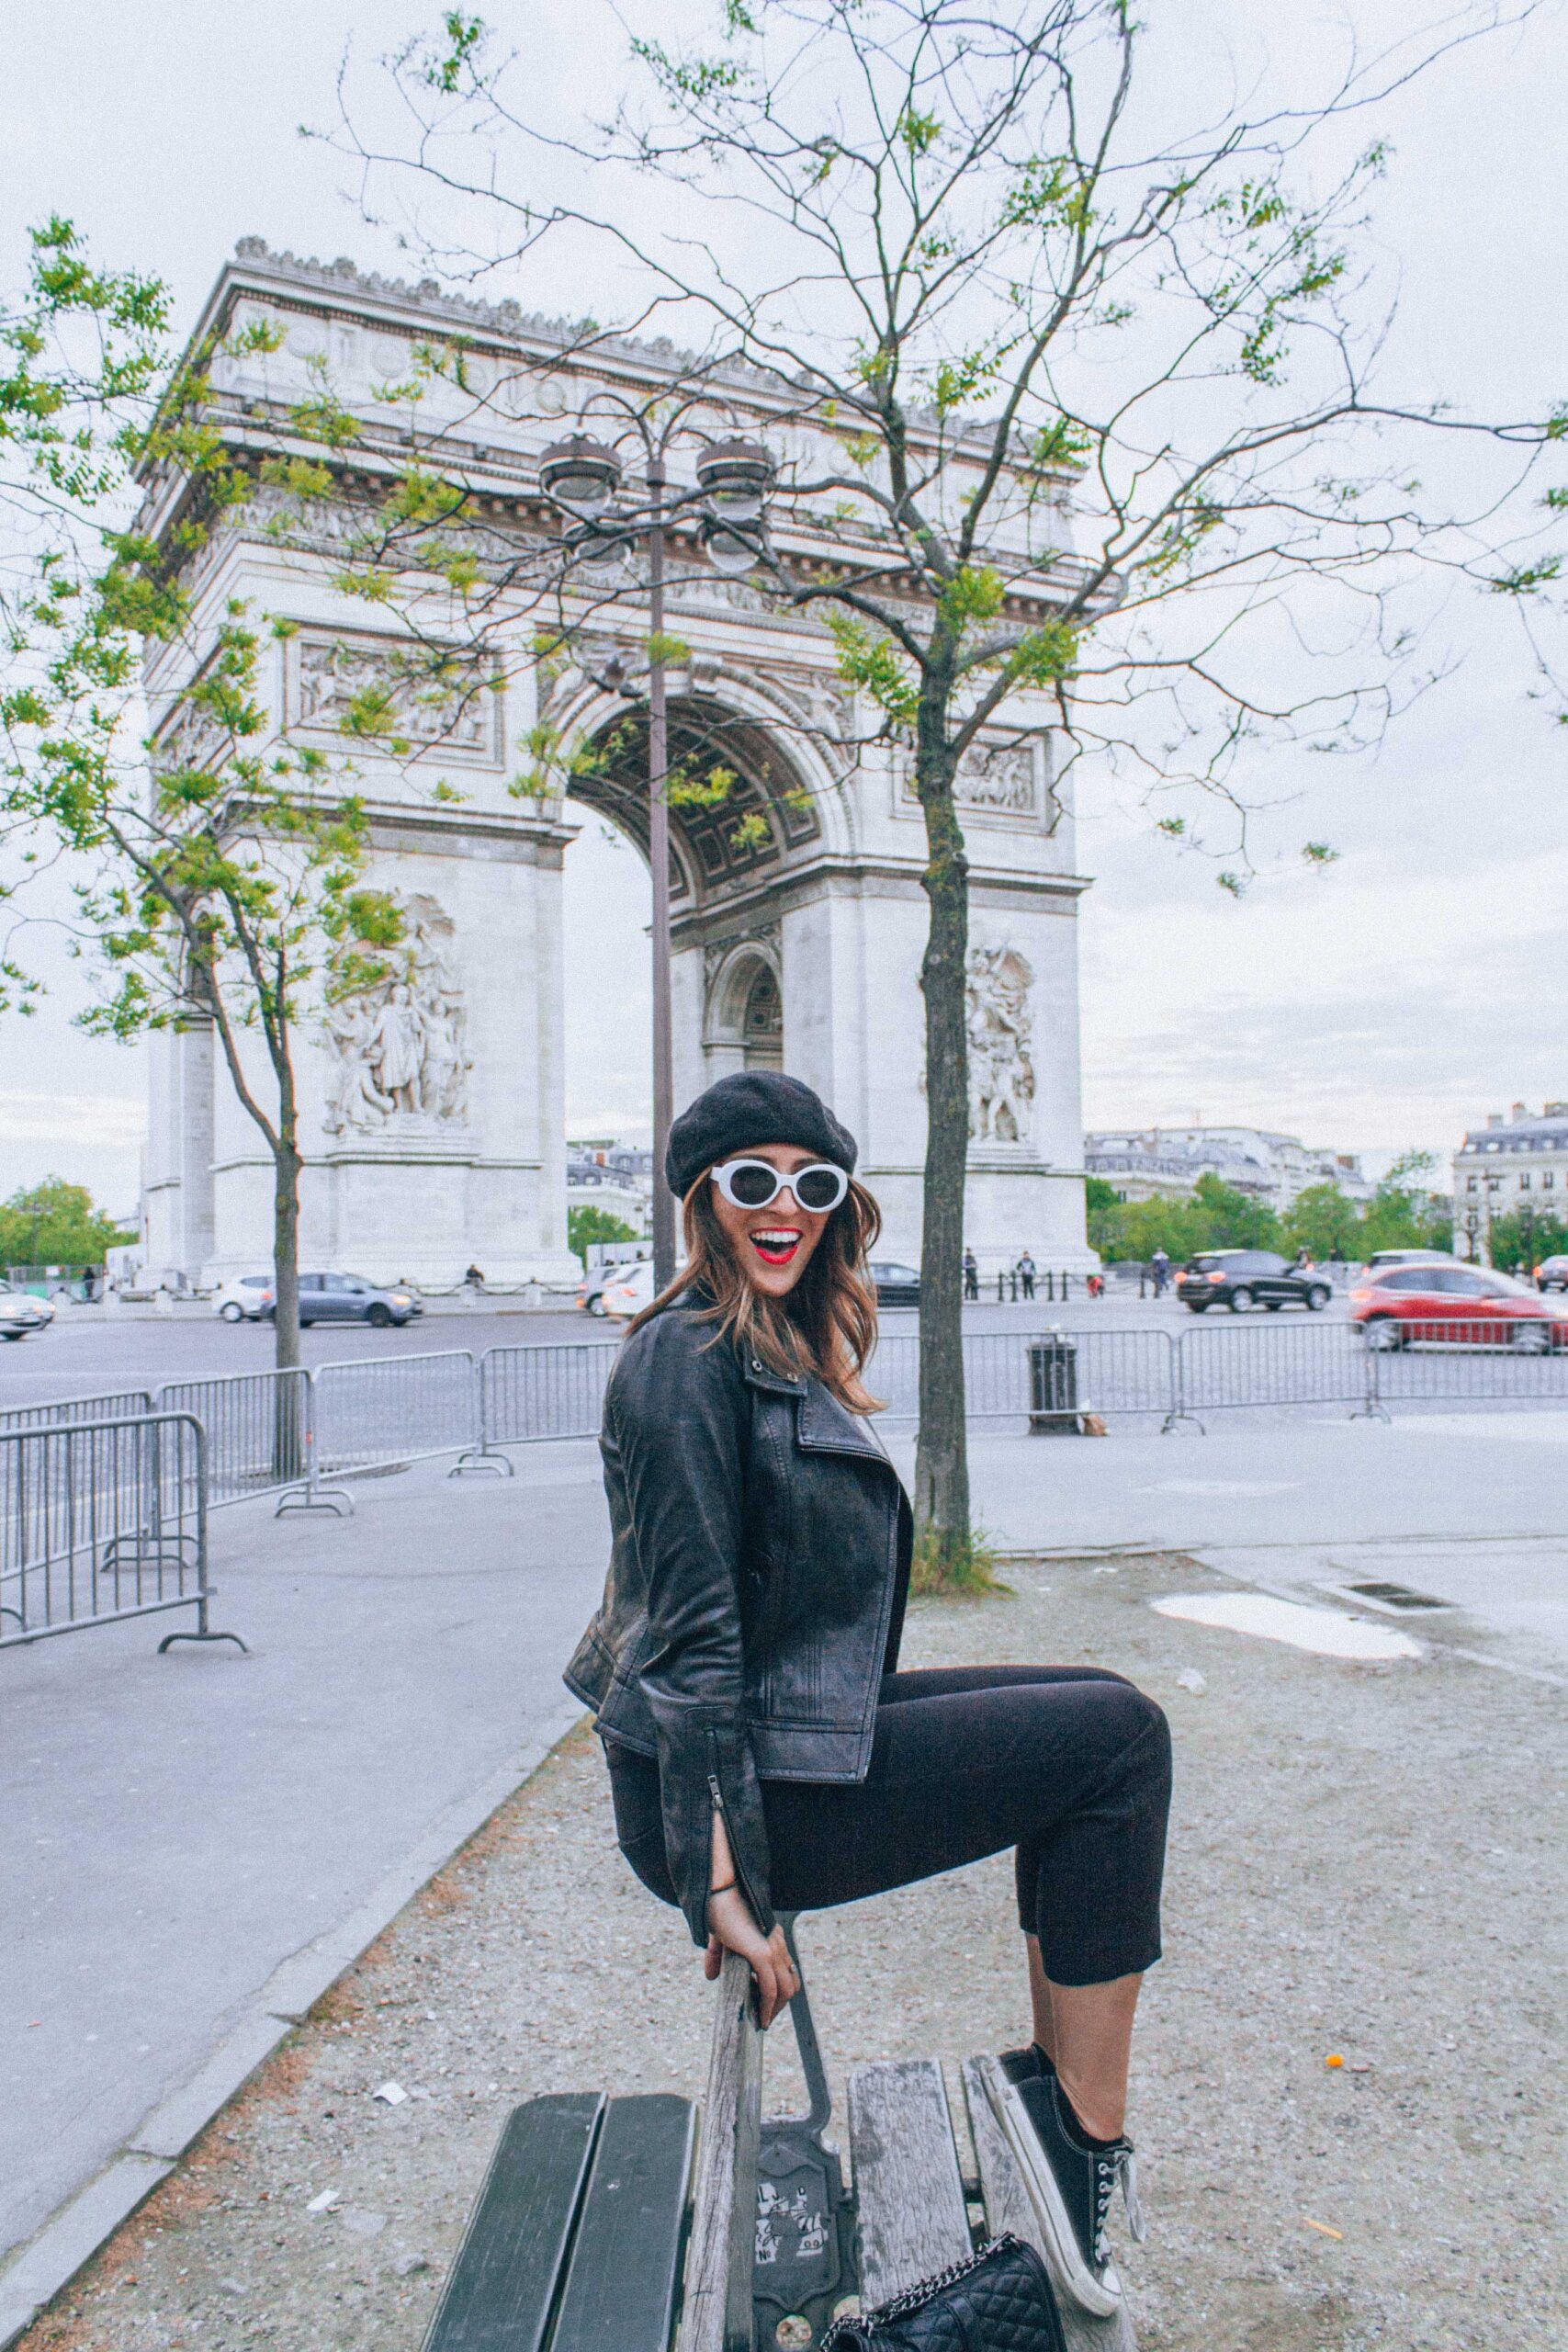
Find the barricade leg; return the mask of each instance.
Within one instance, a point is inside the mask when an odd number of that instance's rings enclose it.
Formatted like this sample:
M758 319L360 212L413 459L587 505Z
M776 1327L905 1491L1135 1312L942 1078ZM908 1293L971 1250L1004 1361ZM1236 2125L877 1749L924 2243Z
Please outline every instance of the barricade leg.
M1169 1407L1161 1426L1160 1434L1168 1434L1180 1423L1189 1422L1201 1434L1206 1434L1206 1427L1199 1416L1187 1408L1183 1357L1185 1335L1179 1335L1170 1343L1171 1384Z
M1350 1419L1377 1419L1392 1427L1392 1416L1382 1399L1381 1378L1381 1351L1365 1343L1363 1348L1365 1378L1362 1396L1352 1411Z
M275 1518L295 1511L321 1511L337 1517L354 1515L354 1498L344 1487L325 1485L321 1480L313 1372L306 1374L304 1395L304 1423L302 1437L305 1458L305 1476L303 1481L285 1488L275 1509Z
M491 1419L488 1407L484 1365L486 1359L482 1357L474 1366L476 1398L474 1419L479 1432L479 1446L465 1449L447 1474L449 1478L479 1473L492 1473L506 1479L514 1476L514 1465L493 1441Z
M209 1629L208 1623L208 1595L204 1594L197 1604L197 1623L194 1629L176 1631L166 1635L158 1645L158 1654L164 1655L175 1645L180 1643L209 1643L231 1642L243 1654L250 1655L247 1645L238 1634L230 1632Z
M448 1477L457 1477L473 1473L492 1472L506 1479L514 1476L514 1466L509 1458L497 1448L492 1448L487 1439L481 1439L480 1446L465 1452L447 1473Z

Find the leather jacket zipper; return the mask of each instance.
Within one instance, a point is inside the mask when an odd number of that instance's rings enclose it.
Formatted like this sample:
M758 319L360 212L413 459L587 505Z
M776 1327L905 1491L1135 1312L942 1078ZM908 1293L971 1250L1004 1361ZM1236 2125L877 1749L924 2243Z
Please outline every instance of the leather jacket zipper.
M760 1926L760 1914L745 1870L735 1834L724 1799L717 1770L716 1736L711 1730L705 1734L711 1768L707 1775L713 1807L724 1822L734 1873L755 1922ZM712 1883L712 1846L710 1833L705 1871L709 1890ZM705 1923L709 1895L705 1891L704 1907Z

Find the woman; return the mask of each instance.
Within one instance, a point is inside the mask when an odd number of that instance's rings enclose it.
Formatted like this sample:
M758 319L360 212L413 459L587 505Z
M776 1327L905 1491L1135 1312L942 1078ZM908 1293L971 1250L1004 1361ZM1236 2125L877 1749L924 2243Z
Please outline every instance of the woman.
M620 1847L643 1883L682 1911L713 1977L727 1950L750 1963L765 2026L799 1987L775 1914L851 1902L1012 1847L1032 2019L1032 2041L1001 2057L998 2110L1023 2169L1057 2284L1094 2313L1113 2312L1121 2291L1105 2238L1108 2205L1119 2179L1137 2227L1123 2121L1130 2031L1143 1972L1156 1959L1170 1746L1162 1713L1122 1678L1092 1668L1007 1667L897 1671L913 1532L908 1498L866 1418L875 1408L862 1381L876 1325L864 1260L880 1228L875 1202L852 1178L856 1143L809 1088L776 1073L748 1071L717 1081L672 1126L665 1174L684 1205L685 1272L631 1327L607 1390L602 1442L614 1543L604 1600L568 1668L567 1682L595 1712L610 1770Z

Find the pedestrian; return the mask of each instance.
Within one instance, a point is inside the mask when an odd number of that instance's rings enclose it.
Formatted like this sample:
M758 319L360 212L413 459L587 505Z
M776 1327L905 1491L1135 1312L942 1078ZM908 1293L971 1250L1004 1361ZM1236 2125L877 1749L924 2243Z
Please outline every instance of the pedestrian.
M1168 1282L1170 1268L1170 1260L1161 1245L1156 1248L1150 1261L1150 1269L1154 1283L1155 1295L1156 1298L1163 1295Z
M1035 1265L1026 1247L1017 1261L1016 1269L1024 1299L1032 1300L1034 1296Z
M728 1951L750 1963L765 2027L799 1988L776 1914L845 1905L1011 1849L1032 2018L1029 2039L1001 2056L995 2098L1060 2290L1103 2317L1121 2306L1105 2227L1116 2182L1132 2197L1124 2111L1129 2042L1142 1974L1159 1955L1159 1901L1169 1786L1169 1732L1159 1708L1119 1675L1086 1665L897 1668L914 1537L910 1504L874 1427L864 1373L877 1338L874 1294L865 1266L881 1227L876 1202L854 1179L856 1142L809 1088L780 1073L749 1069L717 1080L673 1124L664 1173L682 1204L687 1257L682 1272L632 1322L607 1385L601 1443L613 1540L604 1599L566 1671L604 1741L621 1851L642 1883L682 1914L713 1978Z
M963 1259L963 1295L966 1301L978 1301L978 1266L973 1250L965 1247Z
M470 1263L465 1272L463 1279L465 1285L477 1294L484 1289L484 1276L482 1271L476 1264Z
M1086 1289L1089 1297L1097 1300L1103 1296L1105 1289L1105 1279L1102 1272L1097 1271L1090 1273L1086 1279Z

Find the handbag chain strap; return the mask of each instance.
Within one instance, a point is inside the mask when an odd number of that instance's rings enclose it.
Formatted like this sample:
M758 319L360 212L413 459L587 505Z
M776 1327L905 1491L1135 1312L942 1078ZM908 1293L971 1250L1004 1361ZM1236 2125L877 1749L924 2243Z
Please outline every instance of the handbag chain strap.
M823 2338L821 2352L836 2352L839 2346L878 2333L884 2327L919 2311L938 2295L974 2273L992 2258L1023 2244L1015 2233L1009 2232L989 2239L976 2252L893 2298L868 2315L848 2315L834 2323Z

